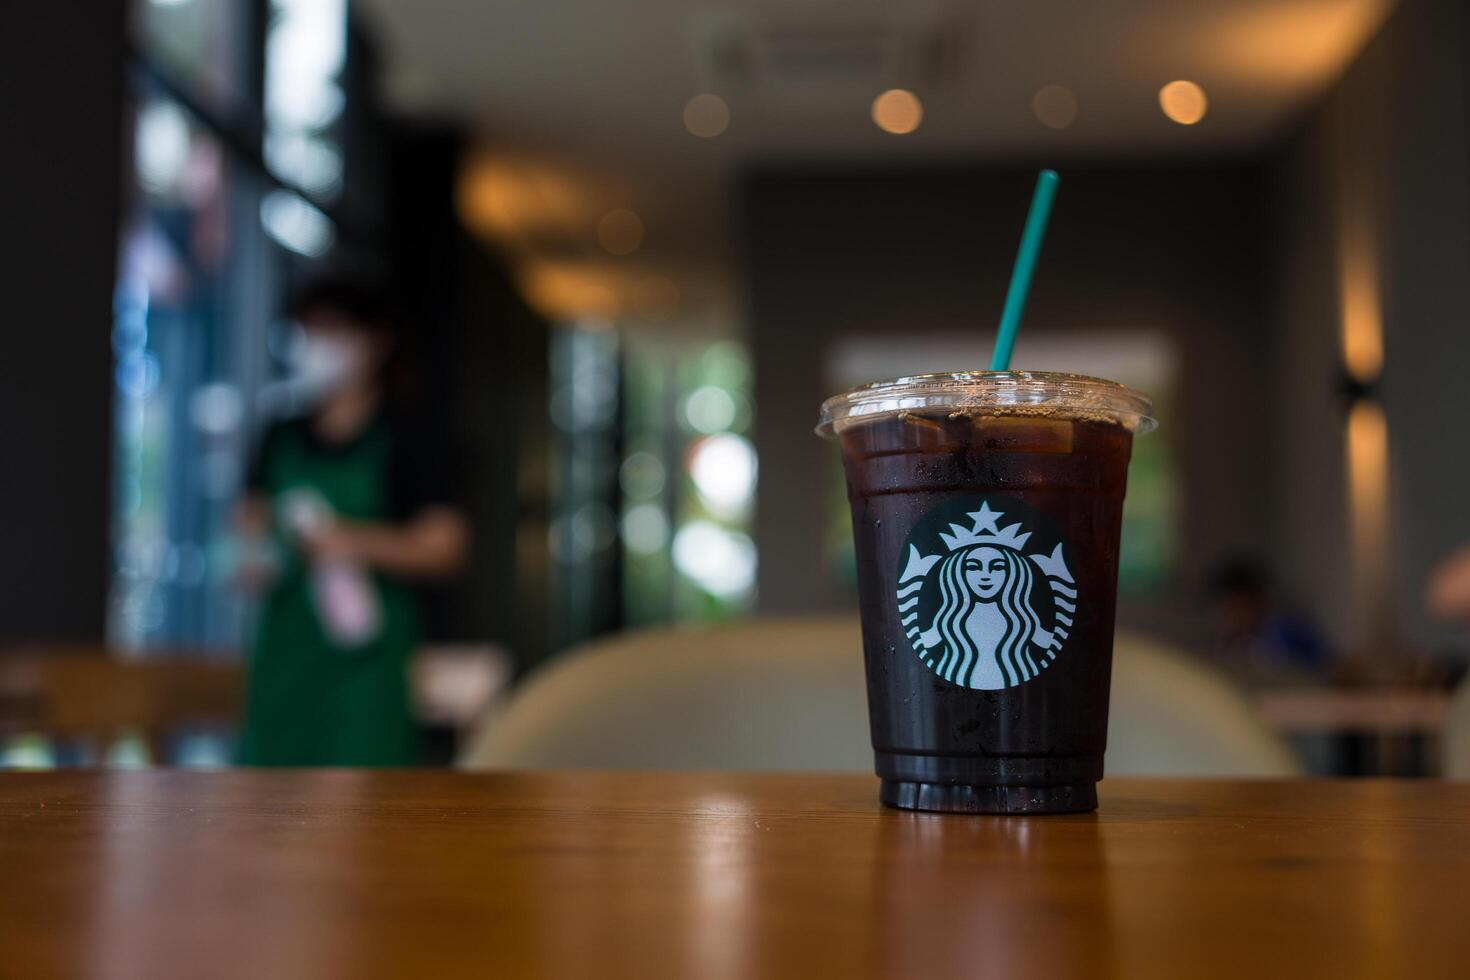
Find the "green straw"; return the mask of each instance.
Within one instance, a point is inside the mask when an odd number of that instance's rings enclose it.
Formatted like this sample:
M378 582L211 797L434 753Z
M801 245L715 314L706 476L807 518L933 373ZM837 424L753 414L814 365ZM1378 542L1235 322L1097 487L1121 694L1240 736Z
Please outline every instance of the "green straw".
M1012 353L1059 180L1057 172L1045 168L1039 174L1009 285L999 329L990 365L992 371L1008 370Z

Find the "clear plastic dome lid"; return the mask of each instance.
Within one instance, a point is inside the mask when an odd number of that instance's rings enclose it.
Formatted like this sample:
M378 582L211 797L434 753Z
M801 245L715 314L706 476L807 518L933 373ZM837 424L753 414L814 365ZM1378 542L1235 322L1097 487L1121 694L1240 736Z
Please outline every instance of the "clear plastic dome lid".
M1138 435L1156 428L1150 397L1112 381L1068 373L1013 371L984 371L917 375L870 383L829 398L822 404L817 434L831 438L845 427L903 413L963 412L976 415L1035 416L1113 422Z

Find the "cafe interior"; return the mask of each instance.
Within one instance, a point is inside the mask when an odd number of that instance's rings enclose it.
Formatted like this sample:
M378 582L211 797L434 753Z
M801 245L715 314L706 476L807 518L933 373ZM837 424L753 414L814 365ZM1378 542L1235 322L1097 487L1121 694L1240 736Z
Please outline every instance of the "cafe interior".
M468 955L502 975L1036 975L1213 976L1246 955L1219 935L1190 941L1191 874L1226 874L1220 896L1276 895L1275 917L1305 916L1294 976L1467 976L1470 949L1410 887L1470 881L1470 707L1470 457L1459 446L1470 345L1470 9L1457 0L865 0L464 3L453 0L122 0L98 5L24 4L4 12L0 244L9 352L1 361L0 846L1 947L13 938L23 976L197 976L224 951L241 976L463 975ZM1021 278L1012 368L1106 378L1148 395L1155 430L1135 430L1115 562L1117 611L1085 641L1103 669L1106 772L1094 817L976 817L880 807L874 764L893 559L872 557L838 444L815 433L823 400L871 381L990 367ZM197 809L280 851L213 857ZM1016 258L1042 171L1059 175L1031 265ZM1311 926L1319 900L1364 926L1342 950ZM1330 846L1290 820L1347 820ZM1253 943L1273 937L1260 906L1237 926ZM546 864L481 843L516 833ZM158 919L193 916L196 942L166 932ZM1019 897L1011 907L984 890L987 870ZM1222 867L1257 844L1258 870ZM830 845L822 875L800 863Z

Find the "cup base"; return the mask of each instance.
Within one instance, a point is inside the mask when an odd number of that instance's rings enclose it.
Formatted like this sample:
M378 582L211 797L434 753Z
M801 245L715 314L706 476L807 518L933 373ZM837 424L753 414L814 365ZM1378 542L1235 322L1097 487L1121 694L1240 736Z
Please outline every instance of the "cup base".
M901 809L951 813L1014 815L1091 812L1097 808L1096 782L1087 781L1041 786L948 784L890 780L881 781L880 800L885 805Z

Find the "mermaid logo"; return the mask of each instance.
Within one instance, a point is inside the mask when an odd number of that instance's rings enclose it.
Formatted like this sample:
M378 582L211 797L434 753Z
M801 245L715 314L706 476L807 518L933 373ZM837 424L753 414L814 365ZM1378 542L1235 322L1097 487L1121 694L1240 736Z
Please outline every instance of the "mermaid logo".
M1018 500L990 497L977 500L955 500L930 512L910 533L905 561L899 573L896 593L901 624L918 658L943 679L964 687L983 690L1003 689L1029 681L1050 665L1062 649L1075 618L1078 599L1076 584L1066 564L1064 544L1049 519ZM1040 550L1026 551L1034 532L1045 540ZM942 545L937 553L925 555L919 544ZM999 520L1008 513L1023 520L1003 526ZM954 521L969 518L969 526Z

